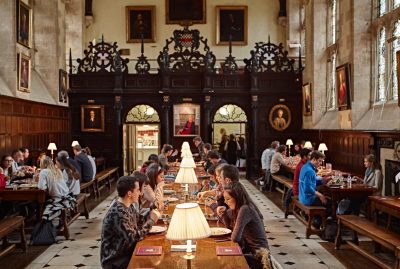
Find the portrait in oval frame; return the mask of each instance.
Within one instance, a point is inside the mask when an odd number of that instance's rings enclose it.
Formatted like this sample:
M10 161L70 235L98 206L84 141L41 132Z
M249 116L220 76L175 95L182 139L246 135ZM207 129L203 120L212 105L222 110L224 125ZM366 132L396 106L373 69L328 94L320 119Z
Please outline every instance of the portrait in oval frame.
M285 105L280 104L278 105L273 106L269 113L269 122L272 128L278 131L283 131L289 127L291 122L291 112L289 108Z

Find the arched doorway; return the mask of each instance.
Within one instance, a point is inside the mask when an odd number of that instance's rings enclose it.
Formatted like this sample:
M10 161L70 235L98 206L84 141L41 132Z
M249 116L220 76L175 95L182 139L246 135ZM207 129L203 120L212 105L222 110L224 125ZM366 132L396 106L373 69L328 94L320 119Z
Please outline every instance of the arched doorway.
M160 120L158 112L151 106L145 104L141 104L133 107L126 115L123 128L123 146L124 168L124 174L128 174L132 170L140 169L144 161L146 161L150 154L159 154L160 134Z
M247 143L246 132L247 116L244 110L240 107L234 104L226 104L218 108L216 112L215 112L212 124L213 130L213 135L212 139L213 143L213 148L218 149L221 154L223 154L224 148L224 143L223 136L226 135L234 134L237 140L241 146L241 151L238 152L239 156L237 164L238 167L245 168L245 162L247 151Z

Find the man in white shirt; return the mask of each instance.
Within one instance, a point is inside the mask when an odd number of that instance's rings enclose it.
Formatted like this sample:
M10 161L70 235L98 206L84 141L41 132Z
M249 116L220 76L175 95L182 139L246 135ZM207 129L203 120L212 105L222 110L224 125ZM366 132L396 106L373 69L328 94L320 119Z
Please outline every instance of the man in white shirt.
M293 174L291 171L290 167L285 163L284 158L286 154L286 146L284 145L280 145L277 149L275 154L273 156L271 162L270 170L272 175L277 174L279 174L285 176L289 178L293 178Z
M270 167L272 158L276 151L276 149L279 145L279 141L273 141L270 146L270 147L264 150L262 154L261 161L262 168L264 175L262 178L263 182L264 180L263 190L266 190L267 187L270 183L271 182L270 177Z

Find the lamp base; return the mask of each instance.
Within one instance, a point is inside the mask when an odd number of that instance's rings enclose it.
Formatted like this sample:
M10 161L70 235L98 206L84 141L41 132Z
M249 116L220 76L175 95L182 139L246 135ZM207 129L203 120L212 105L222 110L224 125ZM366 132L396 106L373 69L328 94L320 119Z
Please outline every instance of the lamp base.
M182 257L185 258L183 259L190 260L195 258L195 257L192 253L188 253Z

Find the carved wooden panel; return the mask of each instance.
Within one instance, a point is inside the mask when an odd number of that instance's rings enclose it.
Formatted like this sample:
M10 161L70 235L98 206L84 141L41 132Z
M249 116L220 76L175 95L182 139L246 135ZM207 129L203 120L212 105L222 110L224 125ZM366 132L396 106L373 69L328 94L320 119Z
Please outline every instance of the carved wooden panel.
M16 98L0 96L0 155L9 154L14 150L21 147L27 147L31 150L46 149L49 142L54 142L59 149L69 149L71 141L70 136L70 124L68 108L38 103Z

